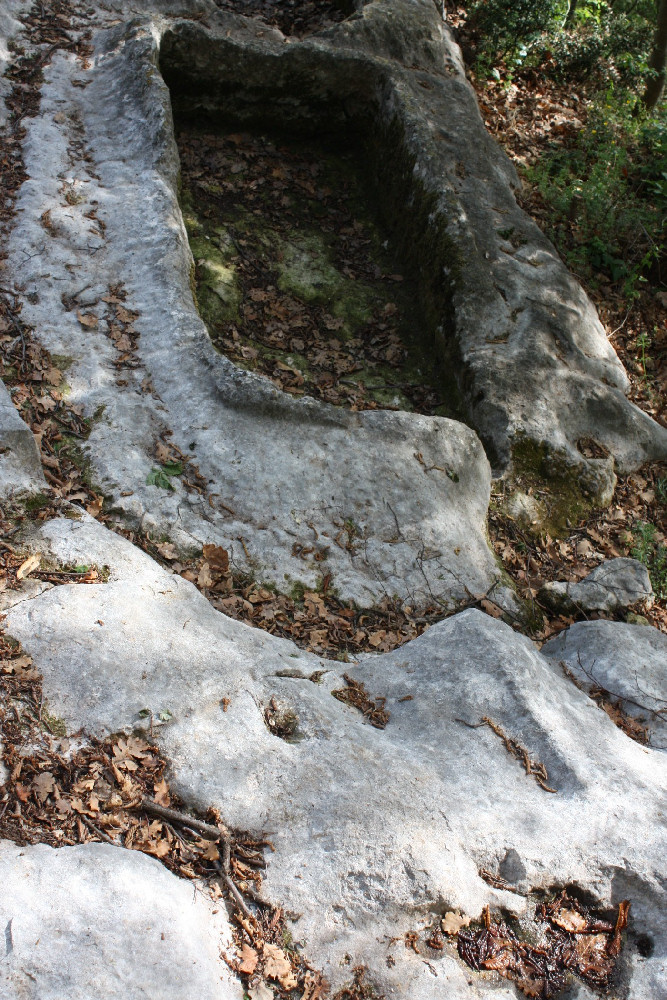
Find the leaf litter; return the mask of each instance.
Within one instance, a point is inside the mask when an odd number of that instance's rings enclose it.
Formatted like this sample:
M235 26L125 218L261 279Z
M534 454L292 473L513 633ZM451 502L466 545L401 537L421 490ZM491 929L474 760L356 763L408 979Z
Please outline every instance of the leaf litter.
M539 937L533 944L523 940L502 920L492 923L488 908L483 912L482 925L479 929L459 929L457 933L457 947L460 958L473 969L480 971L494 971L515 983L526 996L548 999L556 996L568 986L568 976L575 976L597 990L605 991L612 985L616 963L622 944L622 935L627 925L630 903L626 900L619 903L615 921L600 919L564 890L550 901L538 904L535 913L535 923Z
M9 780L0 788L0 836L21 845L43 843L56 847L100 841L153 856L178 876L206 885L213 900L227 898L235 944L234 952L222 954L229 967L242 978L250 997L284 997L297 991L302 1000L324 1000L331 995L329 984L292 944L282 909L261 898L262 872L266 865L265 848L274 849L268 839L228 829L217 810L210 809L203 820L183 810L182 804L171 793L165 776L167 764L154 742L142 734L95 739L80 732L69 736L60 722L49 715L42 693L41 677L19 644L0 632L0 739ZM335 994L334 1000L362 1000L367 997L381 998L365 980L365 970L360 966L353 971L354 983Z
M450 415L451 410L429 360L414 343L414 331L423 327L411 282L397 270L369 211L350 155L339 149L335 153L264 136L245 134L221 135L181 126L177 132L184 188L183 209L195 260L198 294L214 345L239 365L265 375L282 390L294 396L307 395L355 410L374 408L405 409ZM240 296L237 312L228 301L221 318L218 308L207 308L202 283L222 268L225 279L212 294L233 299L229 271Z
M204 821L183 811L178 799L171 794L165 775L167 764L154 742L142 735L115 736L104 739L91 738L81 732L68 736L62 722L50 715L44 700L40 675L20 645L0 632L0 732L3 762L9 777L0 790L0 836L21 845L43 843L56 847L99 841L152 855L178 876L206 884L213 898L228 897L237 952L223 958L251 987L269 981L274 996L287 994L298 988L313 1000L328 996L326 982L289 943L283 911L263 900L260 894L268 840L238 831L229 831L217 810L210 809Z
M388 599L373 609L361 609L336 597L325 584L319 592L297 587L294 596L278 593L272 586L264 585L243 573L234 571L228 551L220 546L204 544L201 556L188 558L179 554L171 542L156 542L148 536L134 531L121 531L124 536L147 552L167 569L194 583L214 607L230 617L284 638L309 651L348 662L356 653L389 651L418 636L428 627L443 618L446 612L436 604L418 610L404 603Z
M371 698L367 692L364 684L345 673L343 677L346 683L346 688L332 691L333 696L340 701L353 707L360 711L373 727L384 730L390 718L390 714L385 707L386 701L385 697Z

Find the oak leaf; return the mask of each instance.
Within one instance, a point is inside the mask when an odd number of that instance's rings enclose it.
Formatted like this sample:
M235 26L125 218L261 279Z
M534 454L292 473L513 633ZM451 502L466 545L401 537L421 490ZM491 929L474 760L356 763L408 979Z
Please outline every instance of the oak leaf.
M588 926L589 921L581 914L575 910L569 909L561 909L551 918L554 923L563 929L571 933L581 933L585 931Z
M457 912L449 911L442 917L441 926L442 930L449 936L455 936L462 927L467 927L470 923L470 918Z
M163 777L159 782L154 782L154 800L157 804L165 807L169 807L171 803L168 785Z
M297 985L297 980L293 973L291 965L284 951L274 944L263 943L264 973L267 977L277 980L284 989L294 989Z
M258 962L259 957L257 951L247 944L243 944L242 948L239 955L240 962L239 967L239 971L250 976L254 972Z
M77 317L80 323L85 327L89 329L92 329L97 326L98 322L98 317L93 313L82 314L80 311L77 311Z
M19 567L16 573L17 581L26 578L37 569L39 568L41 557L41 553L35 553L27 558Z

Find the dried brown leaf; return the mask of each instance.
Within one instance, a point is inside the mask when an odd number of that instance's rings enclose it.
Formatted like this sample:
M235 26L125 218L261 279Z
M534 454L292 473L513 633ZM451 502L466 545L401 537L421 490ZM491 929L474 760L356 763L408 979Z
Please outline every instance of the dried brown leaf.
M262 947L262 954L264 962L264 974L269 978L277 980L284 989L294 989L297 985L297 980L293 973L291 964L284 951L276 945L265 942Z
M239 971L247 975L252 975L257 967L259 956L257 951L249 945L244 943L239 954Z
M78 309L77 312L77 317L81 325L89 329L93 329L97 326L99 321L97 316L93 313L82 314Z
M448 936L456 936L462 927L467 927L470 923L470 918L455 911L449 911L443 915L441 922L441 928Z
M19 567L17 570L16 575L17 580L21 580L27 577L40 567L41 553L35 553L27 558Z
M56 787L54 777L51 772L46 771L39 774L33 781L33 787L36 797L40 804L43 804Z

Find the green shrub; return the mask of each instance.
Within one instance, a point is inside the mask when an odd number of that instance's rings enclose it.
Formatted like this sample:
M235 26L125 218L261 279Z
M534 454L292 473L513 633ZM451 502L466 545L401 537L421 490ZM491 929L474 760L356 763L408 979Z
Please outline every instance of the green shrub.
M588 81L604 87L610 83L639 88L643 84L647 70L647 54L650 50L654 26L649 20L611 9L605 4L596 4L597 16L591 16L592 5L587 3L578 8L577 27L552 33L550 37L541 39L535 56L541 61L548 50L549 58L546 64L550 75L559 80L570 83Z
M467 21L468 31L475 37L479 56L487 59L491 56L525 52L527 46L551 25L555 23L563 6L562 0L475 0L470 9Z
M632 555L647 567L654 592L659 599L667 599L667 546L663 543L657 541L656 536L657 532L655 526L649 522L638 522L633 530L636 544L632 551Z
M527 171L527 179L537 187L550 212L549 234L569 264L580 276L590 280L598 271L622 286L627 298L633 298L663 248L667 216L667 126L657 118L635 113L636 97L626 88L610 86L591 106L586 124L571 146L556 145Z

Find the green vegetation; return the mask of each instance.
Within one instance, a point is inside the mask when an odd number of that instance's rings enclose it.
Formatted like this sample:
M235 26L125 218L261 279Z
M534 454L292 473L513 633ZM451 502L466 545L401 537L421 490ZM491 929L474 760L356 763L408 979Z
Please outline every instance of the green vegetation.
M158 468L153 468L146 478L146 485L154 485L160 488L173 491L174 487L171 482L171 478L175 476L179 476L184 472L183 465L180 461L171 461L165 463Z
M49 505L50 499L48 496L42 493L37 493L22 499L22 505L27 513L32 513L40 510Z
M514 472L514 485L530 502L528 509L532 511L535 524L526 526L531 534L542 535L546 530L554 538L566 536L572 526L598 509L606 506L611 500L611 481L603 472L597 473L593 466L586 469L571 464L565 454L553 451L545 444L539 444L527 438L519 438L513 447L512 460Z
M475 0L468 11L464 44L480 79L493 78L506 84L560 86L578 101L575 121L565 127L567 135L556 133L526 172L527 180L538 190L547 211L546 228L570 267L589 283L611 282L631 303L643 287L659 278L664 258L667 212L667 125L660 97L664 76L664 52L660 50L658 24L667 21L667 0L530 0Z
M588 280L600 274L618 284L629 301L637 296L639 285L648 283L648 275L663 251L667 216L667 124L646 112L635 113L636 101L628 88L610 84L605 93L594 97L589 108L587 126L578 133L573 144L563 145L554 143L551 150L527 171L527 178L539 191L550 212L549 234L564 255L570 267Z
M635 545L632 551L632 555L647 567L653 589L658 599L667 599L667 547L663 542L658 540L658 533L656 527L652 523L639 521L632 532L635 538Z
M58 717L49 713L46 707L43 707L40 720L42 727L52 735L61 738L67 737L67 727L64 721Z

